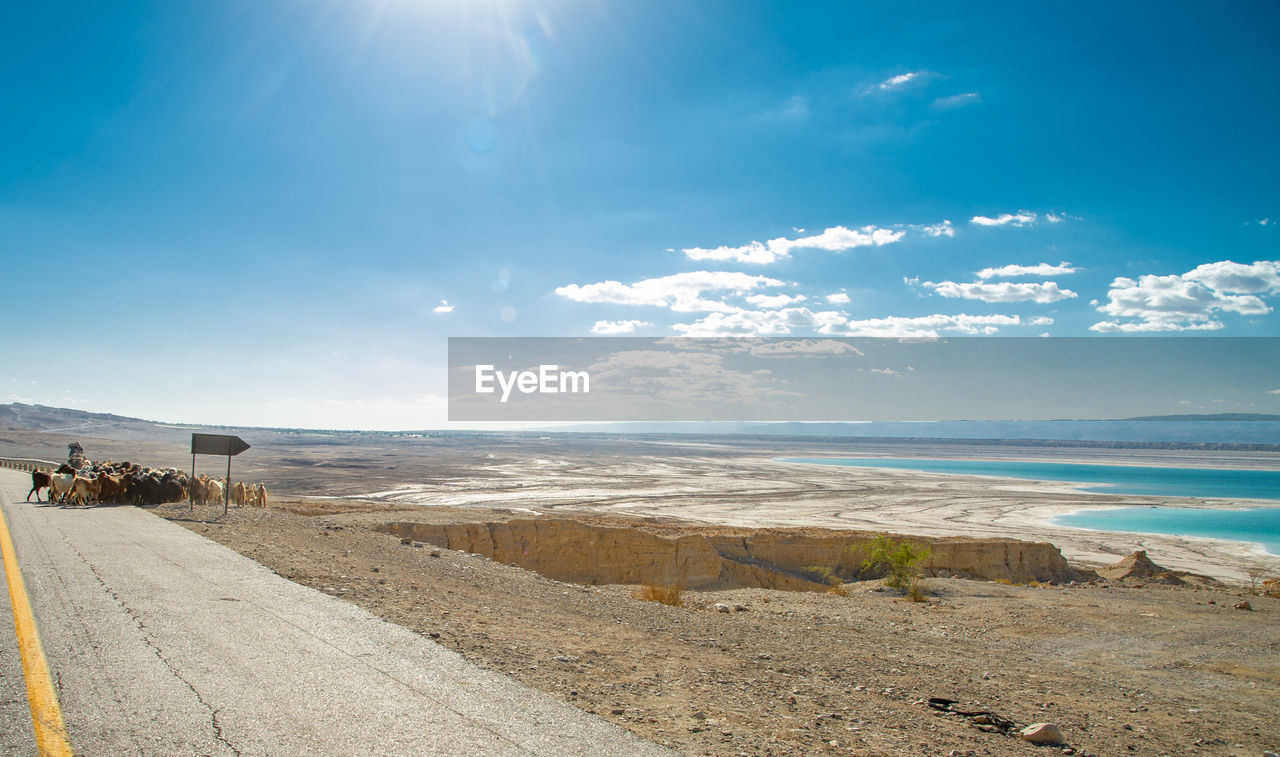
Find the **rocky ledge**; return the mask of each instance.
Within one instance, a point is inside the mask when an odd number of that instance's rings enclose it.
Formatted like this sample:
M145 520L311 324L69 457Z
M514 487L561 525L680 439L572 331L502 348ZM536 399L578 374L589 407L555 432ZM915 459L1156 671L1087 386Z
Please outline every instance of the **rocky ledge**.
M377 530L411 540L480 555L563 581L585 584L628 584L679 585L696 590L759 588L795 590L826 590L834 577L846 582L866 577L862 565L868 544L878 535L872 532L805 528L741 529L662 524L649 522L560 517L552 519L519 519L443 524L403 521L380 524ZM947 575L1020 583L1063 583L1097 578L1092 572L1072 569L1054 544L997 538L940 538L902 537L929 547L931 555L921 566L925 575Z

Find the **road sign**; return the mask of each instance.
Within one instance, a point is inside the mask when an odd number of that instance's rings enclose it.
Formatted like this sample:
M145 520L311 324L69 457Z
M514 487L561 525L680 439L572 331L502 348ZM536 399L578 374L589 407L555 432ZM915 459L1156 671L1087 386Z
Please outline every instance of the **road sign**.
M192 433L191 454L206 454L226 456L235 456L249 449L251 445L234 435L217 435Z
M224 489L224 516L227 512L231 487L231 457L250 449L250 445L235 435L221 435L193 433L191 447L193 461L192 466L192 476L195 477L195 469L196 455L201 454L223 455L227 457L227 472ZM190 507L194 509L194 497L190 501Z

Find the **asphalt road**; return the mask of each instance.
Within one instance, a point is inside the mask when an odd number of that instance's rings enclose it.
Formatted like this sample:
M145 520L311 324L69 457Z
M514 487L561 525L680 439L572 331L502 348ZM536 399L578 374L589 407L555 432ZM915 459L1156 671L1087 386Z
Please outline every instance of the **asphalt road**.
M344 601L289 582L252 561L183 528L136 508L103 506L79 510L21 501L30 485L29 474L0 469L0 498L15 545L73 748L80 755L643 755L668 753L618 727L505 677L476 667L450 651L406 629L385 622ZM0 750L5 754L34 754L34 743L7 593L0 605Z
M34 742L34 733L17 641L14 631L14 622L7 589L0 589L0 747L6 755L29 753ZM7 578L4 566L0 561L0 578ZM7 490L0 490L0 496L9 496Z

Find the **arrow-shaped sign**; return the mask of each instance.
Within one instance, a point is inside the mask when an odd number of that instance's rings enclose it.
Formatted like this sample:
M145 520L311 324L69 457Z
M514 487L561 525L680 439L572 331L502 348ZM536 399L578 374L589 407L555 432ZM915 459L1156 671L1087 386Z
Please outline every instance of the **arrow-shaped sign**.
M252 446L238 437L231 435L217 435L192 433L191 454L205 454L225 456L235 456L247 450Z

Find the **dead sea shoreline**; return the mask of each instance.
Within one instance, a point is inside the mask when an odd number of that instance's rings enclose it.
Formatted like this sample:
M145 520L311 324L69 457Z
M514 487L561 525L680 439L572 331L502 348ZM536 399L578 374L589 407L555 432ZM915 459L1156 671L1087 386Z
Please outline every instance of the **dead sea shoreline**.
M1280 573L1280 559L1251 543L1208 538L1079 529L1054 523L1052 518L1072 511L1121 507L1173 506L1209 509L1276 507L1275 501L1128 495L1083 491L1074 487L1093 484L922 472L908 470L779 462L776 456L752 455L730 458L660 456L590 461L549 457L487 466L465 481L412 482L364 496L373 501L426 506L499 507L532 512L585 512L673 518L698 523L748 527L801 526L887 531L924 536L1000 537L1052 542L1072 563L1088 568L1104 566L1137 549L1145 549L1171 568L1198 573L1234 583L1244 582L1247 567L1260 560ZM1112 454L1110 464L1128 464L1128 459ZM1187 461L1165 458L1155 462L1164 466Z
M1205 547L1230 545L1237 549L1241 546L1260 557L1280 559L1280 554L1269 551L1263 543L1246 539L1232 539L1192 534L1173 534L1164 532L1097 528L1063 523L1059 519L1064 516L1088 512L1153 508L1199 510L1247 510L1280 509L1280 502L1275 499L1179 496L1164 494L1130 494L1106 490L1111 484L1094 481L1077 481L958 471L942 472L912 468L905 466L877 466L872 464L845 466L835 463L815 462L815 460L878 460L881 456L821 456L808 458L775 458L772 462L796 465L829 465L846 468L871 468L884 471L907 471L924 476L952 476L962 479L987 480L1007 484L1028 483L1041 487L1064 487L1072 493L1085 495L1096 494L1121 497L1155 497L1161 499L1161 504L1141 503L1081 504L1073 509L1065 510L1050 506L1038 521L1042 527L1050 529L1070 529L1088 533L1181 539L1196 542ZM1211 468L1201 465L1187 465L1177 466L1145 462L1138 465L1117 461L1090 461L1089 465L1124 467L1146 467L1167 469L1236 470L1229 468ZM894 457L894 462L919 459L923 463L938 461L963 461L1007 463L1030 462L1025 460L956 457L944 458ZM1036 463L1056 463L1078 465L1079 461L1037 460ZM1244 468L1238 470L1269 471L1274 468Z

